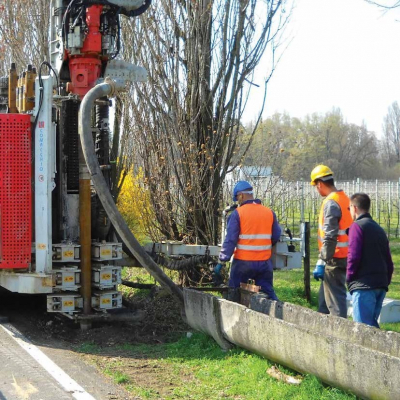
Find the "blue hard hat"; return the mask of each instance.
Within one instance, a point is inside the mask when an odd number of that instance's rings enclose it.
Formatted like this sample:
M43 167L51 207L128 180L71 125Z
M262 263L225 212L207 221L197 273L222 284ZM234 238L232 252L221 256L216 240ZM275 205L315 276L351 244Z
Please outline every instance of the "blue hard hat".
M252 192L253 188L248 181L238 181L235 186L233 192L233 201L237 201L237 196L239 192L243 192L245 191Z

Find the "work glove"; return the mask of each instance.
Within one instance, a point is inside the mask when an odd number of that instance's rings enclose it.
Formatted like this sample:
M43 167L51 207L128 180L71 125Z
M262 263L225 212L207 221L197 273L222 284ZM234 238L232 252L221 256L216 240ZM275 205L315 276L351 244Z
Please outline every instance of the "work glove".
M214 268L213 270L212 279L214 285L217 286L221 285L223 283L223 279L221 275L221 271L222 269L225 265L225 263L218 263Z
M316 266L313 272L314 280L315 278L318 282L321 278L322 281L324 279L325 263L323 260L319 259L316 264Z
M223 263L218 263L214 268L214 273L218 275L221 275L221 269L226 265Z

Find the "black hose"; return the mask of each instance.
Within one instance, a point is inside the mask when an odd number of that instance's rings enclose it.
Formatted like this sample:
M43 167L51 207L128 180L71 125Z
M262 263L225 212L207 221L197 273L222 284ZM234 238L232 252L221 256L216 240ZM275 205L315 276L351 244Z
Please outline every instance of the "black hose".
M151 258L141 246L132 233L118 210L114 202L99 165L94 149L91 124L91 114L95 101L100 98L111 94L113 90L111 84L106 83L102 83L91 89L83 98L79 112L79 131L83 154L91 176L92 181L100 200L110 219L114 227L131 252L139 262L158 282L183 303L183 292L159 267Z
M145 0L143 5L138 8L134 10L129 11L124 8L125 7L120 7L120 13L126 16L131 17L136 17L142 14L150 7L152 0ZM103 0L85 0L84 3L85 5L100 4L108 4L113 6L117 5L111 1Z
M157 264L162 266L170 270L180 271L185 270L191 269L201 264L206 264L212 259L208 254L202 255L192 256L186 259L174 260L166 257L158 253L148 252L150 256ZM135 257L130 251L124 242L122 248L127 255L133 259L135 259ZM118 241L122 241L117 232L116 231Z
M171 270L180 271L194 268L199 265L208 263L210 261L210 257L207 255L203 255L193 256L189 258L179 260L175 260L169 259L159 254L154 253L150 255L154 261L158 264Z
M155 287L157 285L151 284L147 284L132 282L124 280L122 280L121 284L128 287L132 288L141 289L151 289Z
M135 10L133 10L127 14L130 17L135 17L140 15L143 13L150 7L152 0L145 0L145 2L142 6Z

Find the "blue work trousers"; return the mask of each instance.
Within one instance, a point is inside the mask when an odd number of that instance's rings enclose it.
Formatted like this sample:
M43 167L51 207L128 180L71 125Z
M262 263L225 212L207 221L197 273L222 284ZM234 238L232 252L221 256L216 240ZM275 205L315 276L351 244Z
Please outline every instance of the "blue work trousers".
M353 313L353 320L356 322L360 322L372 326L379 328L378 320L382 307L383 301L385 297L386 293L386 289L368 289L364 290L353 290L351 293L352 297Z
M268 295L271 300L278 300L273 288L273 267L270 260L260 261L247 261L234 259L232 263L229 281L229 286L236 288L240 287L240 283L248 283L248 279L253 279L256 285L261 286L261 290Z

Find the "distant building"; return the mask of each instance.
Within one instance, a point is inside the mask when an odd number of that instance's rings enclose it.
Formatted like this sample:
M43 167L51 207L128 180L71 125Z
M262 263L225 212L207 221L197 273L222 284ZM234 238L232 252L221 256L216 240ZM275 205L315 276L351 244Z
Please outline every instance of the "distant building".
M272 177L272 168L268 166L269 167L253 166L244 166L236 168L232 171L226 174L225 181L225 187L229 194L232 191L233 187L237 181L241 180L245 180L252 184L254 189L254 193L255 197L263 197L263 193L267 190Z

